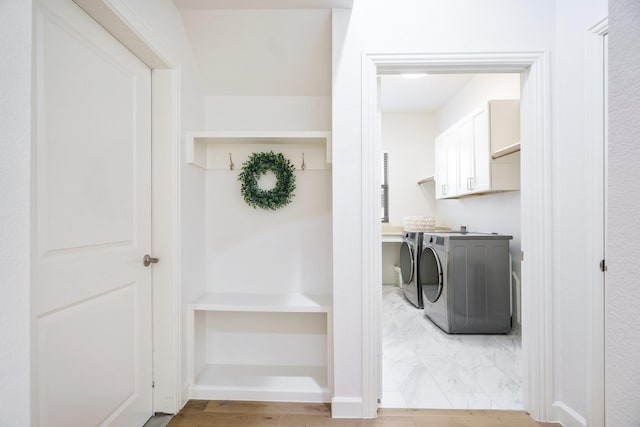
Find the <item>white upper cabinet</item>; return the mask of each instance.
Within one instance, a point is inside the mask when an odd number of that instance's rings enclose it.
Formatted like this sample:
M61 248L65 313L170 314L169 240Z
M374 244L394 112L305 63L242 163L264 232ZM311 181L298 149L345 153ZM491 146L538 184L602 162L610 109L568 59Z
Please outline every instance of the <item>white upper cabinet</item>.
M436 161L436 199L463 197L467 195L500 191L520 190L520 159L519 151L496 159L491 158L493 153L518 143L520 139L519 100L493 100L488 102L485 108L472 112L437 137L435 141Z

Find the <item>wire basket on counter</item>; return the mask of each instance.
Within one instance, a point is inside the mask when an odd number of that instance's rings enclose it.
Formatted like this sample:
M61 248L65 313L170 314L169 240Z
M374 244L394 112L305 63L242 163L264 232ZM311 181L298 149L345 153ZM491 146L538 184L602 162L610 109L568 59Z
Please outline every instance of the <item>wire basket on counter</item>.
M404 230L417 231L429 231L434 229L436 222L434 217L428 216L407 216L403 217L402 224Z

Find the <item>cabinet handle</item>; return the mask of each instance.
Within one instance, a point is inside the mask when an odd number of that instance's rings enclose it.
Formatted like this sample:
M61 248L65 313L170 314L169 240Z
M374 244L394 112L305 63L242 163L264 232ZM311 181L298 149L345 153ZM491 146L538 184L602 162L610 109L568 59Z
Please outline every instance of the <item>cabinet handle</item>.
M446 184L443 184L442 187L442 194L445 195L446 195Z
M472 186L472 179L473 179L472 177L468 177L467 180L467 190L471 190L473 189Z

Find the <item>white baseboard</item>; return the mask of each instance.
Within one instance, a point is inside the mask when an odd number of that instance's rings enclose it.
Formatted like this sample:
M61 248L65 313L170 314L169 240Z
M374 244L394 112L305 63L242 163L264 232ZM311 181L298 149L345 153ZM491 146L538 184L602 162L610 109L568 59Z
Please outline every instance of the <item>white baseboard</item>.
M362 418L363 410L363 403L361 397L333 397L331 401L331 412L332 418Z
M554 421L559 422L566 427L586 427L587 423L585 418L581 416L575 411L564 403L560 401L555 401L552 406L552 410L553 416Z

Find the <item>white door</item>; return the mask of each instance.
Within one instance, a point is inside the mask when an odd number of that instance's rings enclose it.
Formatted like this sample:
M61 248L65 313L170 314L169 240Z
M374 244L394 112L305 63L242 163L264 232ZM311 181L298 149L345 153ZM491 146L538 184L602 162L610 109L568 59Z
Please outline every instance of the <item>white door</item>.
M438 199L451 197L457 195L458 171L458 149L459 129L456 127L448 130L435 138L435 170L436 198Z
M151 248L151 71L70 0L42 0L35 5L35 82L36 109L35 175L33 312L34 316L38 425L59 427L84 426L141 426L152 414L151 301L151 271L143 266L142 258Z
M447 145L446 147L447 140L445 135L439 135L435 140L435 192L437 199L443 198L446 194L446 190L448 174L447 167Z
M457 195L458 181L458 155L459 133L457 128L454 129L446 133L445 145L446 149L446 168L447 174L445 192L445 196L449 197Z

